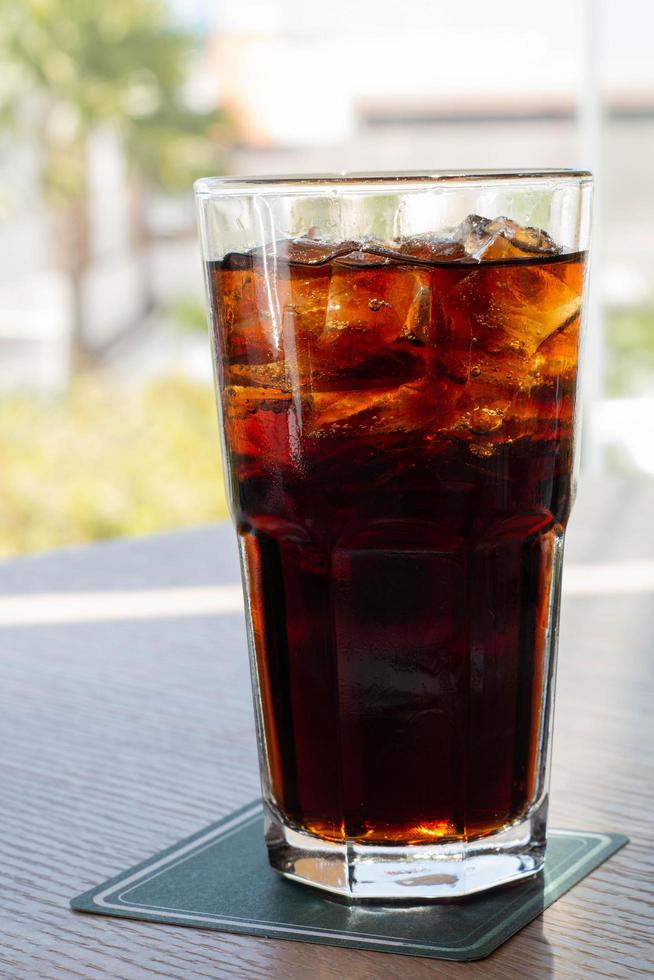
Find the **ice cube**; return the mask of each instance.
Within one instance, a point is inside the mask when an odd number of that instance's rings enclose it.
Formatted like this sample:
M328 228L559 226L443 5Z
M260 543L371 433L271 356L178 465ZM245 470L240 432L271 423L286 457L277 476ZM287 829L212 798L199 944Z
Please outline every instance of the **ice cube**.
M274 252L278 260L303 265L323 265L340 256L346 255L358 249L358 242L353 241L335 242L324 239L305 236L278 242L273 246L268 246L268 250Z
M425 339L428 329L430 290L429 272L416 268L408 269L384 260L381 264L378 256L373 262L370 254L356 261L354 254L334 264L329 290L324 329L318 344L324 355L337 360L346 366L383 353L386 346L402 339Z
M533 355L552 335L573 325L580 313L581 299L581 284L567 279L565 275L557 274L557 266L545 267L533 265L486 266L482 263L478 268L470 271L445 297L445 312L460 329L469 329L472 343L490 352L505 352L525 358Z
M288 279L278 278L275 283L282 319L282 329L285 339L285 348L289 350L289 344L293 345L306 346L312 336L318 336L324 328L329 292L331 273L331 266L320 264L312 266L293 266Z
M345 255L356 250L359 246L358 242L350 240L339 242L307 235L291 239L280 239L252 249L246 253L229 253L222 261L223 268L230 270L252 269L262 265L271 270L278 263L285 265L290 263L311 266L324 265L337 257Z
M269 304L258 275L250 265L239 265L233 253L227 266L223 263L222 269L213 271L218 325L222 330L228 359L253 363L265 363L275 357L277 346L275 335L271 322ZM240 263L243 256L237 256Z
M455 238L438 236L431 234L423 234L401 239L398 244L398 252L404 257L419 259L426 262L433 263L458 260L465 257L465 251L460 241Z
M552 272L542 268L531 266L520 269L515 267L506 270L507 274L496 280L493 308L498 310L501 322L502 344L531 357L550 337L575 325L580 314L581 292Z
M311 434L367 433L374 435L414 431L425 428L433 421L436 409L429 385L423 378L409 383L390 387L347 391L332 391L314 392L311 401L311 409L307 412Z
M231 359L252 364L264 364L280 357L299 346L306 346L303 340L309 332L317 333L323 330L329 285L330 266L327 260L323 261L324 251L312 255L316 260L292 266L275 252L275 265L267 265L263 260L263 250L245 256L233 254L227 257L218 274L221 278L215 289L222 302L222 319L228 354ZM268 254L266 260L272 262L272 255Z
M251 270L254 261L252 252L241 253L237 252L226 253L219 266L225 271L230 272L235 272Z
M273 388L261 388L229 384L224 390L224 420L229 444L235 454L257 460L262 458L268 461L287 462L291 459L289 419L294 409L293 399L289 393Z
M526 258L532 255L557 255L560 250L547 233L532 227L524 227L505 217L499 217L492 220L478 215L469 215L454 231L452 237L462 245L467 256L478 261L484 261L517 258Z
M580 318L576 316L571 322L566 323L548 337L538 348L531 360L532 368L535 374L545 379L570 379L576 374L578 355Z
M361 250L367 253L410 264L430 264L453 261L464 258L466 254L462 243L454 238L440 236L430 233L399 239L391 243L383 243L372 241L362 243Z
M339 257L338 264L348 266L370 268L378 268L387 266L392 263L386 247L375 243L367 243L343 256Z
M411 341L426 344L430 336L432 317L432 288L428 282L422 282L416 290L410 306L407 312L402 335Z
M540 418L537 404L529 396L529 392L514 391L498 388L487 387L483 390L469 390L459 406L458 416L452 421L448 431L449 437L467 444L470 451L475 455L486 457L493 455L496 446L513 442L517 439L534 436L547 420Z
M281 360L260 364L250 364L234 363L227 366L227 381L229 385L245 389L275 389L265 397L275 397L276 392L289 393L289 383L285 363Z
M468 424L470 431L478 435L486 435L499 429L503 425L506 408L497 407L479 406L469 413Z

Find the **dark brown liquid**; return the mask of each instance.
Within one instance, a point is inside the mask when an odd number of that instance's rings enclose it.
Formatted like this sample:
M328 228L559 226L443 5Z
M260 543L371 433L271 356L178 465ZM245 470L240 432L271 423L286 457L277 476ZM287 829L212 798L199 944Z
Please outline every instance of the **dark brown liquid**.
M549 670L552 572L571 504L571 438L583 256L533 257L471 264L444 260L420 264L361 255L332 257L311 266L304 254L278 255L274 266L260 254L229 256L209 269L235 517L245 559L273 800L289 822L329 838L408 844L488 834L521 815L541 792L540 730L546 724L545 681Z

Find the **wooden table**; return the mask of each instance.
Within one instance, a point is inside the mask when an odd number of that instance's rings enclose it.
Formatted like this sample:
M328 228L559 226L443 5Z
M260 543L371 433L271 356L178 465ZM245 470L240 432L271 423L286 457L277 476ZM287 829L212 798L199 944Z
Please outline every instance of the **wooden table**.
M650 975L654 937L653 719L654 715L654 482L587 483L578 501L569 534L568 587L563 611L552 793L553 825L626 832L633 842L484 962L458 964L79 915L68 911L68 899L257 796L258 782L242 614L238 610L238 572L232 529L226 525L15 560L0 564L0 976L12 978L75 978L214 977L363 980L440 977L470 978L627 977Z

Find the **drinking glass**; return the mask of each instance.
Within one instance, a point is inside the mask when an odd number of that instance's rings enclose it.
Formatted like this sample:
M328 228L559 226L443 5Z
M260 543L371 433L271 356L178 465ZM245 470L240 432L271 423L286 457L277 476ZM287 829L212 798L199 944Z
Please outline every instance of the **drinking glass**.
M579 337L588 242L591 176L583 171L416 173L200 180L196 187L228 496L240 547L269 860L286 877L356 900L413 901L461 896L539 873L545 856L548 778L564 534L575 491L575 403Z

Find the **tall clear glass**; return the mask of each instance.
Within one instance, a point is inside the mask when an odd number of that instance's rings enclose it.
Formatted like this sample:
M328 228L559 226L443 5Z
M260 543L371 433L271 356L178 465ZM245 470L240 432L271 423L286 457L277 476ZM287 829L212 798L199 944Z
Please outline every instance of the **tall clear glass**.
M548 773L564 533L574 496L575 392L592 184L587 172L417 173L202 180L196 184L227 484L240 545L270 863L283 874L349 899L423 900L460 896L535 874L544 866Z

